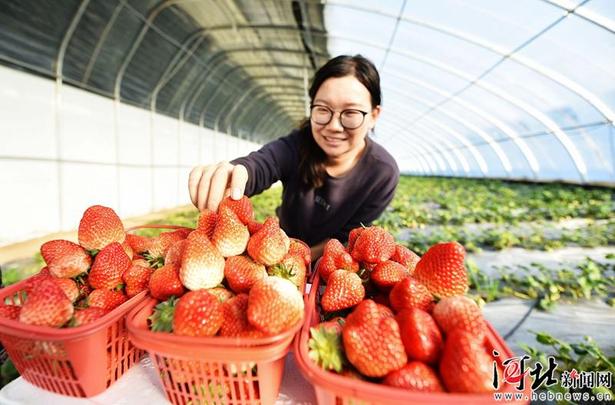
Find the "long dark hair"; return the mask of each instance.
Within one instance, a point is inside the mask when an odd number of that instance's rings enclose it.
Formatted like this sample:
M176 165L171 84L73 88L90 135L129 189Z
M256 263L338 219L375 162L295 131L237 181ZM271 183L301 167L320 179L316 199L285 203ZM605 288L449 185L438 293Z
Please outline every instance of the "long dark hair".
M341 55L331 59L315 73L309 91L310 100L313 101L320 86L328 79L352 75L367 88L371 96L372 109L381 104L381 94L379 73L373 63L359 54L353 56ZM323 186L326 176L325 164L327 158L325 153L316 142L313 137L309 118L301 123L299 127L301 134L300 156L299 169L302 181L307 188L318 188Z

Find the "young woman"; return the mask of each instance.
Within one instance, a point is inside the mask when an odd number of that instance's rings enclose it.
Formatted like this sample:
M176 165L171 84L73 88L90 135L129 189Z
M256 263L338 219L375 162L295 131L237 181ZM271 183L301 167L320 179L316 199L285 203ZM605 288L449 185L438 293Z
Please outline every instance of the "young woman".
M351 56L341 55L330 60L315 73L309 92L311 102L310 119L290 134L264 145L260 150L232 161L194 168L189 175L189 190L192 201L199 210L207 208L215 211L223 197L230 194L231 198L238 199L243 195L251 196L263 192L279 179L283 185L282 203L277 212L281 226L289 236L303 240L311 246L313 259L319 257L327 240L334 237L345 243L350 230L362 224L366 226L379 217L393 197L399 178L399 170L393 157L381 146L369 138L368 133L373 130L381 111L381 95L379 75L374 65L367 59L359 55Z

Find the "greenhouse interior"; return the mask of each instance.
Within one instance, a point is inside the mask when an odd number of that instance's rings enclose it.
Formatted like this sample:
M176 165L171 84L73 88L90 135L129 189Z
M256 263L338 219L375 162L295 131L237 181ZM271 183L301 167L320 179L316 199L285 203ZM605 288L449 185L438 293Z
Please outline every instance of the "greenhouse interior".
M0 7L0 182L3 192L0 214L0 344L0 404L380 404L443 403L478 404L500 402L563 404L615 403L615 1L601 0L1 0Z

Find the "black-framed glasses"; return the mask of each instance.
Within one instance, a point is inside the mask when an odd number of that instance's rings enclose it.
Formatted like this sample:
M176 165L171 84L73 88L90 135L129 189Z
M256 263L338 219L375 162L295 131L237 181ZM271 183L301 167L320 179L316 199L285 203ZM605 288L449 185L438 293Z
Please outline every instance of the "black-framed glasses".
M347 109L340 112L339 120L342 127L349 130L356 129L362 125L368 112L355 109ZM333 110L328 107L321 105L311 105L310 118L313 123L320 125L326 125L330 123L336 111Z

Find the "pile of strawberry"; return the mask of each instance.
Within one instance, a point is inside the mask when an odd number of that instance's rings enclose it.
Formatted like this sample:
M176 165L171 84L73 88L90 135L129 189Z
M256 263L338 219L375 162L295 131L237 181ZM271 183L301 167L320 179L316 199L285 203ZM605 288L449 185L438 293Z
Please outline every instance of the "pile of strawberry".
M126 240L127 235L120 219L112 209L98 205L87 208L81 219L78 230L78 244L67 240L52 240L41 245L40 251L46 265L38 274L28 279L25 284L25 299L21 305L0 305L0 316L19 321L26 324L58 328L81 326L95 321L147 288L147 278L151 269L144 274L139 265L139 260L133 260L133 252Z
M209 210L201 212L196 229L188 234L185 240L174 242L162 257L148 244L152 242L140 236L129 236L129 243L136 252L156 262L165 264L152 274L149 283L150 294L160 301L150 319L150 330L188 336L263 337L281 333L290 329L303 319L304 307L302 294L304 290L307 270L311 260L309 247L301 242L289 238L279 226L277 219L271 217L260 223L254 220L253 208L249 199L244 196L240 200L224 199L216 212Z
M396 242L393 237L382 228L375 226L351 230L347 249L336 239L328 241L317 269L319 276L327 283L319 300L324 321L310 329L309 357L322 368L349 377L422 392L493 392L493 358L485 345L485 326L481 311L474 301L464 295L468 288L467 272L464 265L465 249L456 242L435 244L421 257Z

